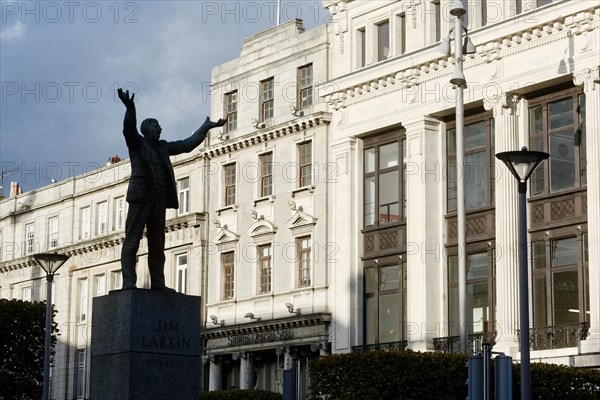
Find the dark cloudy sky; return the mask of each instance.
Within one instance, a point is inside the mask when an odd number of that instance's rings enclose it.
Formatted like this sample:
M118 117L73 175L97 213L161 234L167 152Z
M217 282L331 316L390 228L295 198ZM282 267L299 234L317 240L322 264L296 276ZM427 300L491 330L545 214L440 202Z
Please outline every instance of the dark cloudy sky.
M0 170L4 172L3 193L7 194L11 181L19 181L25 192L49 184L51 179L62 180L94 169L105 164L109 157L117 154L126 159L127 151L122 135L123 107L116 96L117 87L125 87L137 93L138 122L147 117L157 117L163 128L162 137L168 140L181 138L195 130L210 113L209 85L211 68L238 57L244 38L276 25L276 0L180 1L0 1L0 18ZM302 18L307 29L328 21L329 15L320 1L304 0L282 0L282 21L294 18Z

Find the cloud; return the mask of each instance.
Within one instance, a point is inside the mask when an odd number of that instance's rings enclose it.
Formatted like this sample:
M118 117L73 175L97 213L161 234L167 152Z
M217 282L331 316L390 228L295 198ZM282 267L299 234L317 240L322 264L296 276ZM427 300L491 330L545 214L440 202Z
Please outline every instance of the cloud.
M15 22L15 23L0 30L0 40L5 41L12 41L21 39L25 34L26 29L26 25L19 21Z

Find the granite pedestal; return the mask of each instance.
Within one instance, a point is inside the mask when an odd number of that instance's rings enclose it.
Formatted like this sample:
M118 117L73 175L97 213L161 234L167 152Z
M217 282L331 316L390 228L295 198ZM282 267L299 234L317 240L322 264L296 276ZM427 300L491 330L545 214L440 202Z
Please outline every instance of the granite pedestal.
M194 400L199 397L201 373L200 297L138 289L112 291L109 295L94 298L91 347L90 400Z

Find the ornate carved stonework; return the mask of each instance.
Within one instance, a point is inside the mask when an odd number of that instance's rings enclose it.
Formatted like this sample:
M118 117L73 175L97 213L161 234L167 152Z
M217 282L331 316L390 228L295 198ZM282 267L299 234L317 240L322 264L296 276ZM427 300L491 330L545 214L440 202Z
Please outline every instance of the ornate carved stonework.
M475 218L467 219L465 224L466 226L466 231L467 235L470 235L484 233L486 230L486 221L485 217L479 217Z
M382 234L379 239L379 248L380 250L384 250L397 247L398 245L398 236L397 232L391 232L386 234Z
M538 205L540 206L536 206L532 207L531 214L531 219L532 223L540 223L544 221L544 206L542 205Z
M570 199L565 201L555 202L551 203L550 207L551 211L551 220L559 219L575 215L575 203L574 199Z
M375 239L373 235L365 235L364 238L364 251L367 252L373 252L375 249L374 242L375 244Z

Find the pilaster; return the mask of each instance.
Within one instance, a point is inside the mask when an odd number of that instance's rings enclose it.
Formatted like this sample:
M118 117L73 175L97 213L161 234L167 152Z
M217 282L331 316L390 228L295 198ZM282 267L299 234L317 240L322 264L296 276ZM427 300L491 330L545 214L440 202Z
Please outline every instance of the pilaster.
M222 368L221 363L213 359L209 363L209 391L221 390Z
M518 237L518 194L516 181L502 161L495 158L495 195L496 241L496 303L495 328L496 336L494 350L514 355L518 352L518 344L517 333L519 317L519 292ZM498 97L484 101L484 107L488 110L493 110L495 122L495 153L518 150L519 136L517 119L519 100L517 96L505 93Z
M588 225L589 273L589 301L590 307L589 322L590 326L588 338L580 342L579 353L597 353L600 348L600 116L598 112L600 108L600 65L574 73L574 84L583 86L586 104L586 118L585 122L586 136L587 179Z
M433 337L440 336L442 331L441 326L443 320L442 303L438 294L443 291L441 278L443 274L442 241L440 235L441 216L440 199L442 186L440 153L441 155L440 121L427 116L422 116L402 123L406 130L406 158L405 162L407 185L407 236L406 240L407 252L407 326L404 334L410 349L424 351L432 347Z

